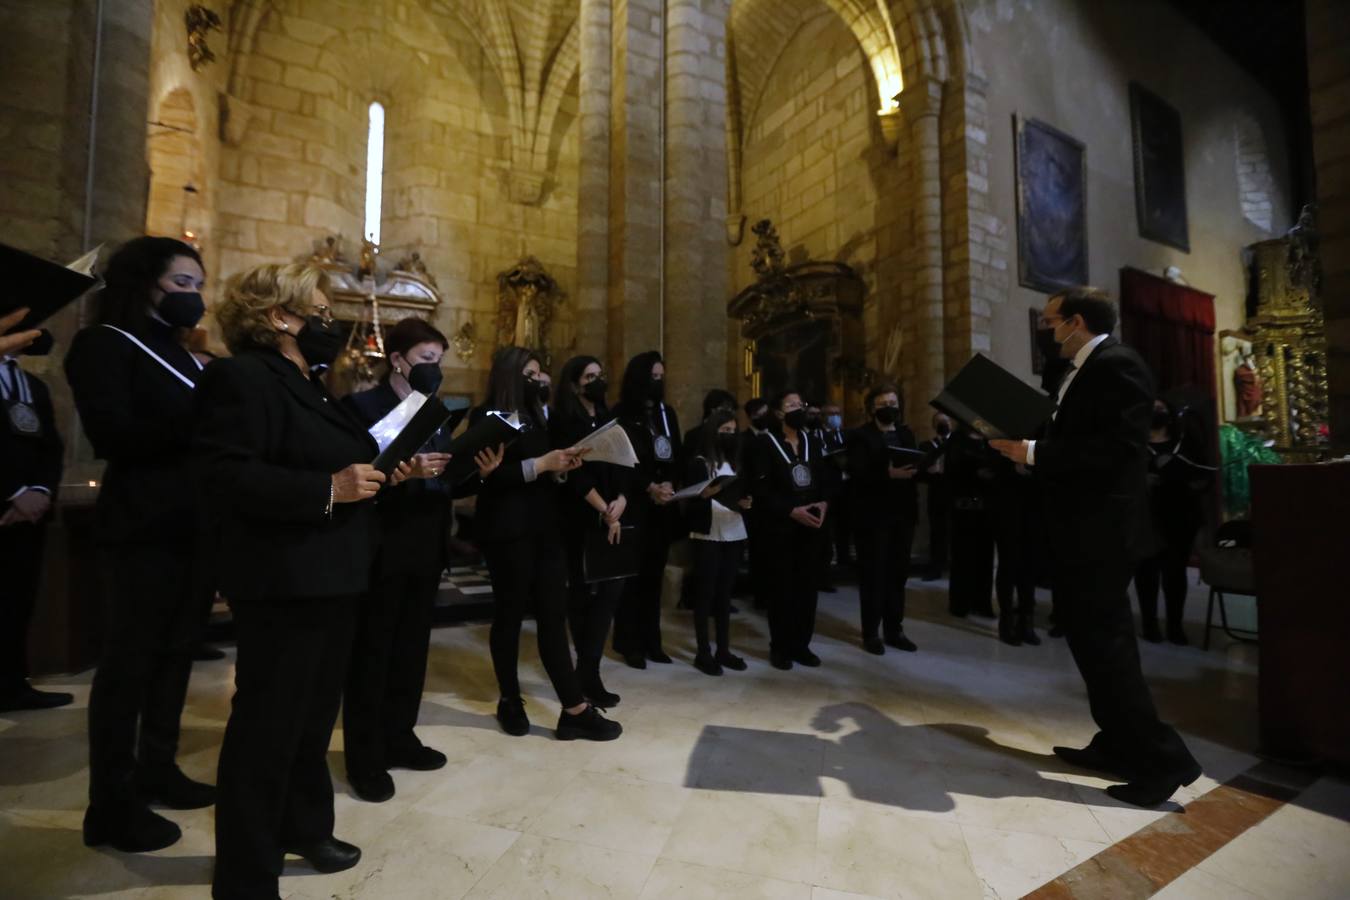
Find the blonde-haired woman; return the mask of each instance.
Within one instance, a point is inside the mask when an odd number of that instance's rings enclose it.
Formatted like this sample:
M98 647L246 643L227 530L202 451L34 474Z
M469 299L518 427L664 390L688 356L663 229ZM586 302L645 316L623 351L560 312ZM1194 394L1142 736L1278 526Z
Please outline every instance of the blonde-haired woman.
M360 849L334 838L333 791L325 757L338 710L351 645L356 597L366 590L373 554L375 520L372 500L386 478L370 465L379 450L362 425L328 394L313 370L332 363L345 343L328 310L326 275L310 266L268 264L232 277L215 314L233 357L209 364L200 381L195 442L209 503L219 520L219 590L230 602L237 638L236 691L219 762L214 898L276 897L285 852L298 853L324 873L350 868L360 860ZM391 480L399 481L409 471L404 466Z

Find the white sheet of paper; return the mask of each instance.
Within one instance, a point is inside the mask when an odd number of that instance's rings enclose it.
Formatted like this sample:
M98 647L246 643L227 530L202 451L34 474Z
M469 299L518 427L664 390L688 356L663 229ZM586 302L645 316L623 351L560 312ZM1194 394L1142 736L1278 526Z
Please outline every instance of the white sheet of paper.
M638 460L632 444L623 428L614 420L599 428L574 446L578 449L590 449L582 459L587 462L604 462L631 468L636 466Z
M427 395L413 391L387 415L374 425L369 428L369 432L375 440L380 450L384 451L411 420L427 399Z
M104 245L99 243L95 248L67 265L66 268L81 274L92 277L93 275L93 269L97 262Z

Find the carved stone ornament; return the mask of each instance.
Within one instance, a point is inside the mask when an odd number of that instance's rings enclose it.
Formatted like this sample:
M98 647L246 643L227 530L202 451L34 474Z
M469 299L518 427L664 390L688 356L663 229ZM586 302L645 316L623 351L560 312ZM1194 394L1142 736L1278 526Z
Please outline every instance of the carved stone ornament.
M190 65L193 71L197 71L217 58L206 42L210 31L222 29L222 22L220 16L212 10L202 5L192 5L185 11L185 25L187 36L187 49Z

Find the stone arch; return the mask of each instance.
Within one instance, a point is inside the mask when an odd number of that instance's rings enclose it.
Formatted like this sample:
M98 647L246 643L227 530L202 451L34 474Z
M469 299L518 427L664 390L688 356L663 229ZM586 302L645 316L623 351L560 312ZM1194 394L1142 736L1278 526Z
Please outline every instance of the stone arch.
M148 128L147 153L151 177L145 227L147 233L193 240L203 232L209 215L206 176L198 134L199 121L195 101L187 87L178 87L165 94L155 106L153 119Z

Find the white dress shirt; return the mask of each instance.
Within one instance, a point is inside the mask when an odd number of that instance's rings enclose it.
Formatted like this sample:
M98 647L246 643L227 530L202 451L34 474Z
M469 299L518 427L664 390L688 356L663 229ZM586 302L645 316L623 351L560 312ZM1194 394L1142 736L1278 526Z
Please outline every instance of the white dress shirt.
M1063 401L1072 382L1093 351L1104 341L1108 338L1110 334L1102 334L1096 336L1083 346L1073 357L1070 368L1062 379L1058 388L1056 401L1057 405L1056 410L1052 415L1052 420L1057 417L1058 407ZM1027 441L1027 455L1026 464L1030 466L1035 465L1035 454L1036 440Z
M690 539L720 542L731 542L747 540L748 535L741 512L737 509L732 510L714 498L711 501L711 527L708 533L690 533ZM732 468L727 462L723 462L714 473L714 477L735 474Z

